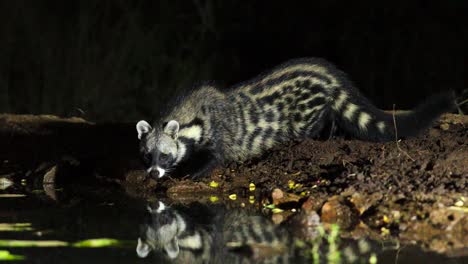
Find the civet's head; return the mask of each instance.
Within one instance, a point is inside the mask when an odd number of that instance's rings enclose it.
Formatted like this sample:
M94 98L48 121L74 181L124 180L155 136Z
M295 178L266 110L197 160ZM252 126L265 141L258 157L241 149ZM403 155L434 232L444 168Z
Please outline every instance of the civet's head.
M179 122L172 120L164 124L162 128L152 128L148 122L142 120L137 123L136 127L140 141L140 150L144 162L147 167L147 172L152 176L156 178L160 178L164 176L182 160L185 154L185 146L179 142L178 138L179 128Z
M176 258L179 254L179 236L186 230L186 224L183 218L174 210L168 207L164 203L160 202L156 209L148 205L147 209L149 213L145 218L145 223L140 226L140 235L136 249L136 251L139 257L144 258L152 251L157 251L162 250L172 259Z

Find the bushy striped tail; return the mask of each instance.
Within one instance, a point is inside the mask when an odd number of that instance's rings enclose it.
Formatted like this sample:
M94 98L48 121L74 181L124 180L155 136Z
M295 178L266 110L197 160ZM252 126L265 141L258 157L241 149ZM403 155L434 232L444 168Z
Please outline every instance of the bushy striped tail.
M430 97L411 111L396 114L385 112L377 108L365 98L356 89L352 88L342 90L338 92L334 103L332 107L338 126L346 132L357 138L374 141L391 141L397 138L415 136L432 125L435 120L442 114L453 110L455 106L455 100L453 92L445 92Z

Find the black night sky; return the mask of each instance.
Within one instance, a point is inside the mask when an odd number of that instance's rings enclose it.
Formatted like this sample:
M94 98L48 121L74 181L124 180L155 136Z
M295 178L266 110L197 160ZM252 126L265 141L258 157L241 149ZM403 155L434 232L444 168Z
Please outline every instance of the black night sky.
M451 89L460 92L468 87L468 22L468 2L463 0L433 1L237 1L202 1L113 1L1 1L0 9L0 112L42 114L54 114L62 116L80 116L93 121L134 121L140 119L153 119L161 103L167 101L174 91L190 87L198 81L213 80L225 87L247 79L289 59L300 57L322 57L332 62L348 74L358 88L381 108L391 109L394 103L399 108L409 108L434 92Z

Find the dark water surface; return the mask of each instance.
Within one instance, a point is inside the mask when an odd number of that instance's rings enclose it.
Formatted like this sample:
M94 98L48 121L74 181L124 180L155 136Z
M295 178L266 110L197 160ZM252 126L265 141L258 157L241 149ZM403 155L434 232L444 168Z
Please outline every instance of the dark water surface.
M257 263L262 261L266 263L313 263L310 244L301 247L296 244L287 226L277 227L266 217L246 209L227 209L221 204L176 204L167 199L146 201L131 198L117 190L92 188L57 190L55 201L42 190L31 192L14 186L0 192L0 257L8 250L9 254L25 257L17 263L211 263ZM468 263L466 257L450 258L433 253L426 252L415 246L401 246L397 249L386 244L368 240L364 243L369 249L360 252L359 241L341 239L339 246L341 263L350 263L345 255L350 253L358 258L355 263L368 263L373 254L379 263ZM51 246L38 245L14 246L7 244L13 240L30 241L53 241ZM107 239L112 239L110 244L96 245L101 247L78 246L77 242L91 239L106 244ZM321 263L328 263L327 257L330 247L324 246L317 251L320 255ZM176 225L177 238L173 239L171 224ZM256 252L241 243L252 245ZM136 248L140 237L140 246L138 254ZM231 243L226 247L226 240ZM177 243L177 251L173 246Z

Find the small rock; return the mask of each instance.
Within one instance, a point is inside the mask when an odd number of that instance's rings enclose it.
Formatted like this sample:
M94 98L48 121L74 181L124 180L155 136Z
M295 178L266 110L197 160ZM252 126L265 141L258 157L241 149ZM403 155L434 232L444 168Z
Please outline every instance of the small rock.
M442 123L441 125L440 123L440 128L445 131L449 130L450 128L450 124L446 123Z
M273 202L280 200L284 198L284 192L281 190L277 188L275 188L272 193L272 196Z
M49 169L45 174L43 178L43 184L54 184L56 179L57 166L55 165Z
M56 176L57 170L57 166L55 165L46 172L43 178L43 188L47 196L51 198L52 200L57 201L57 195L55 187Z
M305 211L309 212L310 211L316 211L320 210L320 209L326 200L324 197L311 196L307 198L307 199L302 205L302 209Z
M359 193L355 193L351 196L350 201L355 207L359 212L360 216L364 213L370 208L377 205L381 200L383 196L381 193L378 192L371 195L363 195Z
M301 196L295 194L283 192L281 189L277 188L275 188L272 193L272 196L273 204L277 205L280 204L290 202L298 202L301 198Z
M324 204L321 211L322 221L325 223L333 224L337 224L343 229L347 229L351 227L357 223L358 217L358 213L354 209L347 205L345 201L342 197L338 196L333 196Z
M10 180L10 179L6 177L2 177L1 179L0 177L0 190L4 190L13 185L13 181Z

